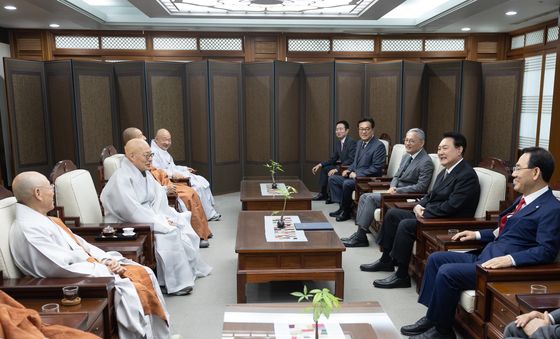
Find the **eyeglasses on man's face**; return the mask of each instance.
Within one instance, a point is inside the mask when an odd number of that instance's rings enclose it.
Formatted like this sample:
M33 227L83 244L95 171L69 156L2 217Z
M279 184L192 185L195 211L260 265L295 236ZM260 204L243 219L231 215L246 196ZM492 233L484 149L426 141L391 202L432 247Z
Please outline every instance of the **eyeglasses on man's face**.
M511 167L512 172L514 172L527 169L532 169L535 167L522 167L518 165Z
M49 189L53 191L55 190L55 185L53 184L50 184L46 185L36 186L35 189L40 188L45 188Z
M154 154L153 152L145 152L147 153L143 153L143 156L147 159L151 158L155 155Z
M362 132L368 132L372 130L372 129L371 127L368 127L364 128L359 128L359 131Z

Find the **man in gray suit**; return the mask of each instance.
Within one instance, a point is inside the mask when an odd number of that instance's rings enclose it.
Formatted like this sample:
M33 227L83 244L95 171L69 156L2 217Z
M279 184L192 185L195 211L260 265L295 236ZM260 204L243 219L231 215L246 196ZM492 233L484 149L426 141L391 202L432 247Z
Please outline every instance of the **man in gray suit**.
M387 194L406 193L425 193L431 181L434 167L430 157L423 148L425 141L425 134L421 129L413 128L407 132L404 142L406 153L402 158L398 169L390 184ZM381 199L381 192L370 193L362 194L359 200L356 218L356 222L358 229L353 235L348 238L343 238L342 241L346 247L367 247L369 244L366 234L369 226L373 220L375 210L380 207Z
M338 210L329 214L332 217L336 217L336 221L344 221L351 218L352 193L355 188L355 178L362 176L380 176L385 165L386 159L386 150L384 145L379 139L374 137L374 132L375 122L370 118L366 118L358 121L359 135L361 140L357 143L355 157L353 163L349 166L347 170L343 171L341 176L336 175L329 177L328 185L331 196L332 202L339 202L340 206Z
M529 338L542 339L556 339L560 338L560 309L556 309L550 313L546 312L543 313L535 311L517 316L517 319L506 327L504 331L504 338L507 339Z

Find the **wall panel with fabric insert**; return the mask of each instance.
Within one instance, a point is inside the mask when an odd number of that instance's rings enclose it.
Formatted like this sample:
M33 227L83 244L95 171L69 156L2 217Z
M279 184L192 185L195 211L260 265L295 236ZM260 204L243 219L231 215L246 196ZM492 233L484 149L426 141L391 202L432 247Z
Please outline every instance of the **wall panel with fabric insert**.
M365 65L352 63L339 62L335 62L335 109L334 118L335 122L341 120L347 120L350 126L350 136L355 139L359 138L357 123L360 120L366 115L365 102ZM329 131L334 135L334 127ZM335 143L337 141L333 139Z
M187 120L190 127L190 132L187 136L186 140L190 148L190 159L188 159L188 166L196 169L198 174L204 176L211 184L210 151L210 134L208 96L208 61L191 62L186 65L186 94Z

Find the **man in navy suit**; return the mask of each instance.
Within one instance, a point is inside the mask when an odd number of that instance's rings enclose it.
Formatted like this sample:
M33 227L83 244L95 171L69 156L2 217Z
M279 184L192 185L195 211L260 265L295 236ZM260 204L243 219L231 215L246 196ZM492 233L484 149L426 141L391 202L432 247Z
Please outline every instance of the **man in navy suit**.
M361 139L357 144L355 157L353 162L348 168L342 172L341 176L336 175L329 177L328 185L331 196L332 202L339 202L340 206L338 210L329 214L332 217L336 217L336 221L344 221L351 218L352 193L355 188L355 178L359 176L381 176L386 160L386 150L384 145L378 138L374 137L374 130L375 124L372 118L366 118L358 121L359 134Z
M438 146L438 156L440 163L444 168L438 175L431 191L426 194L412 210L392 208L385 214L378 241L383 247L382 257L374 263L361 265L360 269L364 271L393 271L396 264L398 267L397 271L386 278L374 280L373 285L378 288L405 288L411 286L408 268L414 242L416 238L417 218L468 217L473 217L478 204L480 193L480 188L478 177L473 169L462 157L467 147L467 140L462 134L454 132L444 133L443 138Z
M332 203L328 196L327 188L328 182L328 177L329 177L339 172L338 164L346 166L350 165L354 159L356 148L356 141L348 135L349 131L349 123L344 120L336 122L335 134L338 140L335 144L335 149L330 159L319 163L312 168L312 173L315 175L320 169L320 175L319 179L320 187L320 192L312 200L327 200L327 203Z
M475 253L437 252L429 256L423 279L419 302L428 307L427 314L414 324L401 327L401 332L405 335L415 335L411 338L456 338L452 328L455 311L462 291L474 289L476 281L476 265L491 269L551 263L556 259L560 245L560 203L554 196L548 186L549 181L554 171L554 160L551 154L542 148L532 147L525 150L513 169L514 189L523 195L499 215L498 230L462 231L451 239L459 241L478 239L487 244L479 254Z
M551 339L560 338L560 308L559 308L549 313L547 312L542 313L537 311L532 311L528 313L517 316L515 321L510 323L504 330L504 339L524 339L528 338L539 339Z

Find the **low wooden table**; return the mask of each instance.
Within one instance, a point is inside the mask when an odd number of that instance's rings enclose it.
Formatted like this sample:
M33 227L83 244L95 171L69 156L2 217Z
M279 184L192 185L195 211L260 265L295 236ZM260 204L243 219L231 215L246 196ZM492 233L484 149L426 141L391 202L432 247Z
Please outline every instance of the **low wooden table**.
M264 216L271 215L271 211L240 211L238 219L238 225L235 251L238 255L237 282L237 303L246 303L246 284L276 281L299 280L335 280L335 293L338 297L343 298L344 288L344 272L342 266L342 252L347 250L334 230L322 231L305 231L308 242L267 242L265 238ZM323 213L318 211L290 211L285 215L297 215L302 222L328 222Z
M261 183L270 183L270 180L242 180L240 190L240 199L242 203L242 210L282 210L284 203L284 199L281 195L271 196L262 196L260 186ZM312 194L301 180L285 179L287 180L279 180L278 183L282 183L294 187L297 191L297 193L293 194L291 199L288 199L286 205L286 210L312 210Z
M342 303L340 308L332 313L331 317L338 313L342 314L363 313L372 314L371 322L367 323L342 323L340 325L345 335L349 335L353 339L394 339L401 338L400 334L389 319L385 322L377 321L373 318L377 315L384 317L386 315L378 302L353 302L351 303ZM274 323L256 322L227 322L224 318L223 333L223 337L240 338L274 338ZM227 305L225 311L233 313L239 312L260 313L300 313L309 312L304 309L310 305L306 303L278 303L274 304L249 304Z

